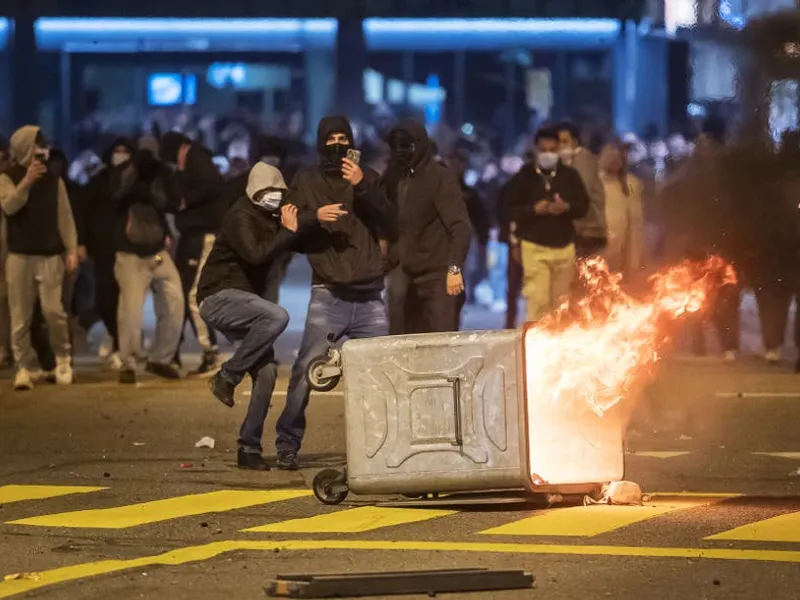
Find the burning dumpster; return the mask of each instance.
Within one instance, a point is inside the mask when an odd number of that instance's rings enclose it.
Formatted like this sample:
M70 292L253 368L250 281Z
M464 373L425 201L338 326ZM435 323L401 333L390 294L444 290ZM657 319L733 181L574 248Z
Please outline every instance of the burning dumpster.
M650 296L638 301L621 290L619 276L610 274L601 260L587 261L579 268L586 292L541 321L517 330L422 334L347 341L342 348L342 378L345 390L347 441L347 470L323 470L314 480L314 493L323 503L338 504L349 493L419 495L438 492L513 491L566 494L587 493L624 476L623 436L629 410L621 401L636 392L638 381L658 356L657 349L668 339L663 320L700 310L712 288L734 281L730 266L717 258L702 264L684 263L652 278Z

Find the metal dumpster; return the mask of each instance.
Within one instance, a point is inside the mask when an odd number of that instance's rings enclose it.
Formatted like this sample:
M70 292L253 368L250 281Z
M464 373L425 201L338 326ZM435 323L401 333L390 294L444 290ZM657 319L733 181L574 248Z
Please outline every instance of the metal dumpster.
M599 418L585 402L557 403L537 393L537 382L525 376L525 330L502 330L393 336L345 342L342 349L342 375L346 407L347 468L343 471L324 470L314 480L315 496L324 503L337 504L351 491L360 494L400 494L412 497L428 493L514 490L530 493L584 493L623 476L623 422L618 413L612 410Z

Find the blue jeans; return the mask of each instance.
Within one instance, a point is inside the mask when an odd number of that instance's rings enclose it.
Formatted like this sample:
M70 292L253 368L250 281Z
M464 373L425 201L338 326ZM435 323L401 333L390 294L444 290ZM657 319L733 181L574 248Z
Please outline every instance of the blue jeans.
M312 359L326 353L329 347L328 335L344 338L361 339L388 335L388 324L385 305L382 299L357 302L347 301L337 297L328 289L322 286L314 286L312 289L304 332L298 357L293 365L287 395L286 406L277 423L276 449L280 452L288 451L299 452L306 427L305 411L309 400L309 387L306 377L307 369Z
M288 325L289 316L286 310L254 294L239 290L227 289L206 298L200 305L200 314L204 321L221 333L232 342L241 342L232 357L222 365L219 375L236 387L246 374L250 374L253 384L249 407L240 430L239 447L246 452L262 453L261 439L277 377L277 368L274 358L274 343Z

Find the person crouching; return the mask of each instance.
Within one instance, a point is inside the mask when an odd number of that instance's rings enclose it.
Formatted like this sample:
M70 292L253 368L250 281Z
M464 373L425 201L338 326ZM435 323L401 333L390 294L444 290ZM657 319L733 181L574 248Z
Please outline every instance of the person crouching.
M227 406L234 406L234 391L247 373L252 377L253 385L249 408L239 434L238 467L266 471L270 468L262 456L261 439L277 376L273 344L288 325L289 315L285 309L265 299L271 263L280 258L291 245L298 230L297 207L282 202L287 187L279 170L265 163L257 163L250 172L245 196L236 201L228 211L200 276L197 294L200 314L206 322L233 342L241 342L234 354L210 381L209 386L214 396Z

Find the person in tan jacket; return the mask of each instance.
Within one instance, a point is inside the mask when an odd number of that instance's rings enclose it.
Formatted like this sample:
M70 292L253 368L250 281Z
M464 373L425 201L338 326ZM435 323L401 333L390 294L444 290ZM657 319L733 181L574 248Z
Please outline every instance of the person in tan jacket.
M598 161L596 156L581 143L579 130L575 124L566 122L558 126L559 144L559 155L562 164L572 167L577 171L589 195L590 203L589 210L586 216L574 222L576 234L576 251L578 259L600 254L607 243L607 234L605 218L605 198L604 185L600 179Z

